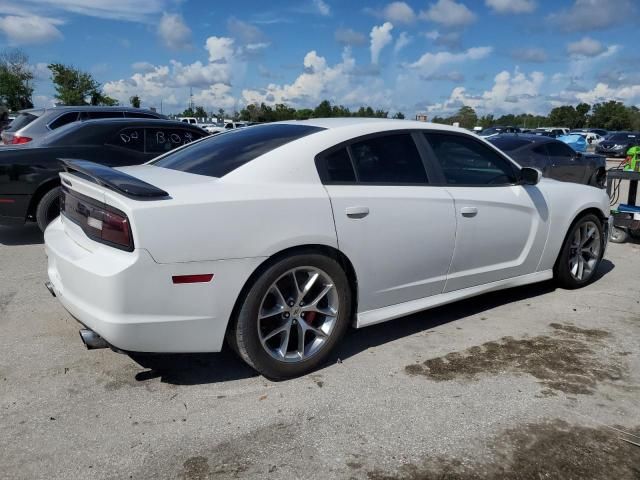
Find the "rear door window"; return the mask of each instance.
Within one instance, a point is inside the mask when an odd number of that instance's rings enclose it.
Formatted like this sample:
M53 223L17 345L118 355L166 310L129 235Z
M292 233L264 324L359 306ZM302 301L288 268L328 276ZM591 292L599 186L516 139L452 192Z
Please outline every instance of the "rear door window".
M546 144L547 150L550 156L559 157L575 157L575 151L565 144L561 142L554 142L556 141Z
M378 136L351 144L350 148L352 160L357 173L358 183L421 184L428 183L426 171L418 150L413 139L409 133L401 133Z
M332 182L336 182L340 183L345 182L355 182L356 180L355 174L352 163L346 148L342 148L324 156L324 167L326 170L327 181Z
M49 128L53 130L78 120L78 112L69 112L60 116L53 121L49 124Z
M268 124L245 129L236 129L223 135L217 135L178 150L151 163L157 166L196 174L214 177L221 177L262 155L288 143L323 130L324 128L306 125L286 124Z
M86 111L81 113L81 120L105 119L110 118L123 118L123 111Z

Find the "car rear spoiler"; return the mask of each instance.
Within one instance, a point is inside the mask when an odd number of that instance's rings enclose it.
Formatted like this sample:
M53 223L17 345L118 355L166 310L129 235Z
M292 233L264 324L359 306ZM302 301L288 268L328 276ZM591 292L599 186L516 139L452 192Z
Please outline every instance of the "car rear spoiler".
M91 161L72 159L59 159L62 163L63 167L67 173L73 174L89 180L97 184L115 191L130 198L138 200L149 200L169 197L169 193L137 178L115 169Z

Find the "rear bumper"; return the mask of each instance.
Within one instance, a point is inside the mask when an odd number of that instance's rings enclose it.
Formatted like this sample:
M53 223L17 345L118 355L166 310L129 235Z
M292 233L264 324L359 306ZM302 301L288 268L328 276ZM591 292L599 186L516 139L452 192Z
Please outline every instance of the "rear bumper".
M45 243L48 260L48 275L55 295L72 316L99 335L112 346L125 351L140 352L216 352L221 350L227 325L236 299L244 283L261 259L244 259L223 261L168 264L158 264L145 249L137 249L132 252L124 252L97 243L92 252L79 245L64 229L76 227L58 218L45 231ZM207 283L173 284L172 275L214 273L213 281Z

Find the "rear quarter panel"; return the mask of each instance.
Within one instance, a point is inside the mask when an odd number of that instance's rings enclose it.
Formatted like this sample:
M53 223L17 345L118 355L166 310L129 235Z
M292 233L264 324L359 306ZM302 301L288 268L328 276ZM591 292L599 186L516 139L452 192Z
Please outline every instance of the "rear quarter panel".
M191 186L189 192L177 192L171 200L150 202L128 201L120 208L129 214L136 247L147 249L157 263L190 262L257 257L268 257L285 249L299 245L320 244L338 248L330 201L326 192L321 184L284 185L229 185L220 182L214 185L208 184ZM107 191L105 195L108 204L117 205L118 201L112 193Z

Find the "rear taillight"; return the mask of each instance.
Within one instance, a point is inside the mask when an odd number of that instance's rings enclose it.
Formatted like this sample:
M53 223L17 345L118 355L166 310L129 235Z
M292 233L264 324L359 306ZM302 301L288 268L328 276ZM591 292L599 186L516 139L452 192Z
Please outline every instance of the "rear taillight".
M80 226L86 235L94 240L123 250L132 251L134 247L129 220L126 215L122 212L76 193L71 193L65 187L61 200L61 212L64 216Z
M22 136L14 135L10 140L9 144L16 145L21 144L25 144L33 140L31 139L33 138Z

